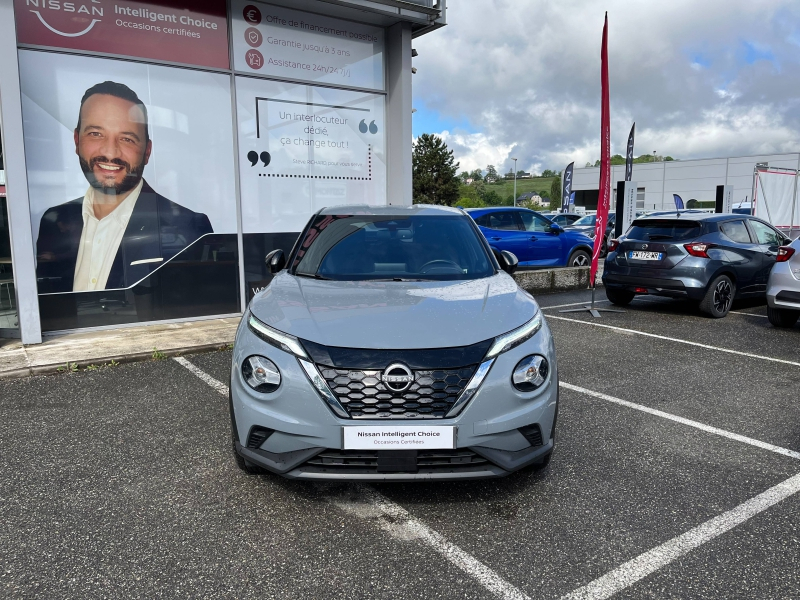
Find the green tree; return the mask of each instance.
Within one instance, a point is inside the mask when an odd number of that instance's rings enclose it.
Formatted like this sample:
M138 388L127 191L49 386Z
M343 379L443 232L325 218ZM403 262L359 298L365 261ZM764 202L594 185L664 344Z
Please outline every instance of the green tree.
M542 173L540 177L554 177L558 176L558 172L549 169L545 169Z
M561 183L561 176L555 176L551 184L550 193L551 205L553 201L558 202L557 207L559 206L562 194Z
M499 206L503 204L502 198L496 191L492 190L487 190L481 199L486 205L491 206Z
M459 199L460 182L456 175L460 163L454 162L453 151L448 149L446 144L438 136L427 134L422 134L413 146L412 162L413 192L413 203L420 203L452 205Z
M474 170L470 172L469 177L473 179L473 181L483 180L483 173L481 169L474 169Z
M487 172L485 178L485 182L499 181L500 177L494 165L488 165L486 169Z

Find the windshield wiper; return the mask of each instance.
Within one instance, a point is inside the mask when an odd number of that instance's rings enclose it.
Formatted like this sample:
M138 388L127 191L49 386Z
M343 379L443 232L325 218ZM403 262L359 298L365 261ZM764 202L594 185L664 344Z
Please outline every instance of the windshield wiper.
M295 276L302 277L311 278L319 280L331 280L331 278L326 277L319 274L312 274L295 272Z
M396 277L392 278L369 279L365 281L381 282L385 282L389 281L396 282L413 282L436 281L431 279L415 278L407 278Z
M648 239L652 240L661 239L673 239L674 236L669 235L665 234L646 234L648 235Z

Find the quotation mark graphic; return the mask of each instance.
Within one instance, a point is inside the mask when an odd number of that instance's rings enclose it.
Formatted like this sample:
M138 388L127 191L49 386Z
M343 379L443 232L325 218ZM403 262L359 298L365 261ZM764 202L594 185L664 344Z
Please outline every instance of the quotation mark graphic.
M248 160L251 162L251 167L255 166L259 159L263 162L264 167L268 166L271 160L271 156L268 152L264 151L259 155L256 151L250 151L247 155Z
M368 127L363 118L359 124L359 131L362 133L367 133L368 130L371 134L375 134L378 132L378 128L373 119L370 123Z

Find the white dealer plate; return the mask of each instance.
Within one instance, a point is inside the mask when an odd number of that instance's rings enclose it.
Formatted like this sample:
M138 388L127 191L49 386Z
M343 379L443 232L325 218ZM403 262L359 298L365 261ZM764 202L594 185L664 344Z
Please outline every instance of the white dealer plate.
M400 449L455 449L455 438L456 430L455 426L443 426L409 425L366 426L343 426L343 449L393 450Z

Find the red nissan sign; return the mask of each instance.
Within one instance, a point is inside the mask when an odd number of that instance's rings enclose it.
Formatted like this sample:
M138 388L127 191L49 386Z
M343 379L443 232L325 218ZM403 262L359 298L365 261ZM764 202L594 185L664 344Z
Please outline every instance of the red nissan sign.
M225 0L168 0L159 4L118 0L14 0L18 40L20 44L65 48L130 56L218 68L229 68L229 56Z

